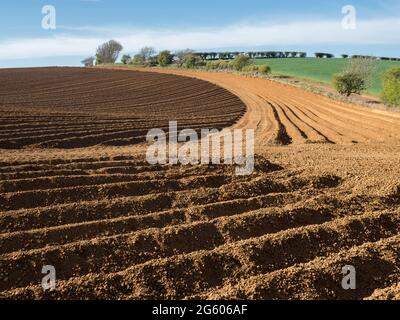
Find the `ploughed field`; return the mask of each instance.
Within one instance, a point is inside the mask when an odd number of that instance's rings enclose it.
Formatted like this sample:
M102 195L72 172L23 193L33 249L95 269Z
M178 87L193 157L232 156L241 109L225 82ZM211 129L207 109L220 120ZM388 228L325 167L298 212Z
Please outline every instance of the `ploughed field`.
M27 147L50 148L74 148L101 145L117 146L143 142L148 131L153 128L167 128L169 120L177 121L180 125L197 130L204 127L221 128L231 125L243 115L245 107L237 97L214 85L195 79L189 79L163 74L106 70L70 68L44 68L40 69L8 69L0 70L0 78L2 82L0 89L0 149L17 149Z
M17 129L19 125L31 125L24 112L33 112L40 130L46 130L46 122L39 116L51 117L65 109L74 117L82 112L95 122L103 109L105 118L122 121L124 116L141 117L142 121L127 121L126 125L141 126L144 119L159 125L164 112L187 126L191 120L199 127L231 126L235 128L254 128L256 136L256 164L253 176L235 176L234 167L220 165L194 166L151 166L144 160L146 145L107 145L106 140L91 140L90 147L74 149L74 143L66 146L50 143L14 144L15 150L0 150L0 297L23 299L191 299L196 298L223 299L385 299L398 297L400 278L400 171L399 115L345 104L273 82L236 75L186 71L162 71L158 74L133 71L62 69L25 70L31 79L26 87L46 82L46 90L37 88L31 92L53 92L52 87L61 88L63 79L79 92L74 83L91 81L98 84L98 97L94 83L81 92L68 95L62 91L29 106L29 94L14 94L13 99L5 100L12 90L0 89L3 113L1 127L15 125L10 131L16 134L26 129L34 139L38 137L34 128ZM57 273L57 288L46 293L40 285L43 265L54 265ZM357 269L357 290L342 290L342 268L351 264ZM130 98L123 88L107 91L107 77L127 82L126 90L147 83L155 91L137 90ZM59 124L56 117L51 123L60 130L74 129L75 121ZM28 80L21 70L6 70L8 79L22 78ZM185 96L184 103L169 104L169 93L176 98ZM113 105L110 95L124 99L121 108L117 99ZM147 108L139 106L142 96L147 96ZM77 137L85 137L85 126L83 122L78 125L82 130ZM205 92L198 97L199 90L188 90L189 83ZM241 118L243 102L248 110ZM3 102L21 100L21 105ZM4 82L11 88L14 80ZM166 72L189 77L177 77ZM178 110L188 110L184 116Z

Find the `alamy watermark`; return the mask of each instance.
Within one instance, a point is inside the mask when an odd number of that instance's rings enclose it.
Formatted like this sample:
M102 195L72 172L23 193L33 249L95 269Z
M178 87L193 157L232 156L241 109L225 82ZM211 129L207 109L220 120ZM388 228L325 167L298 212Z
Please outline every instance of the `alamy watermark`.
M42 15L43 15L41 24L43 29L46 30L56 30L57 26L56 21L56 8L52 5L46 5L42 7Z
M343 276L342 283L342 288L345 290L356 290L357 286L356 279L356 270L354 266L350 265L347 265L342 268L342 273L344 277Z
M43 266L42 270L42 274L46 275L42 278L42 280L41 284L44 291L53 290L56 288L56 270L54 266L50 265L45 265L47 266Z
M357 27L357 13L356 8L352 5L347 5L342 8L342 13L344 16L341 23L343 29L346 30L355 30Z
M196 130L190 129L184 129L178 133L178 123L175 121L170 121L168 133L161 129L153 129L148 132L147 137L147 142L151 144L147 149L146 156L147 162L152 165L173 165L178 163L183 165L214 164L236 165L236 175L249 175L253 173L254 169L254 129L248 129L244 130L240 129L231 130L226 128L220 131L216 129L202 129L199 134Z

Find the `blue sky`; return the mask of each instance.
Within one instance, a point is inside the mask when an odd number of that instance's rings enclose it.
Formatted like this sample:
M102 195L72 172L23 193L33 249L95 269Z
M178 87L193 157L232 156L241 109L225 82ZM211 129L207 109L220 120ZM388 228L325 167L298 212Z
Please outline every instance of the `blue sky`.
M150 45L160 50L164 49L175 50L189 47L199 50L237 49L244 50L260 49L277 50L300 50L312 53L316 51L328 51L336 54L350 53L400 56L400 2L396 0L323 0L281 1L260 0L244 1L209 0L193 1L171 0L167 1L103 0L3 0L1 4L0 17L0 67L56 65L78 65L82 59L94 53L97 46L108 39L117 39L123 44L127 53L135 53L141 46ZM342 9L346 4L356 7L357 26L356 30L345 30L340 26L343 18ZM53 5L56 10L56 30L44 30L41 25L43 16L41 10L44 5Z

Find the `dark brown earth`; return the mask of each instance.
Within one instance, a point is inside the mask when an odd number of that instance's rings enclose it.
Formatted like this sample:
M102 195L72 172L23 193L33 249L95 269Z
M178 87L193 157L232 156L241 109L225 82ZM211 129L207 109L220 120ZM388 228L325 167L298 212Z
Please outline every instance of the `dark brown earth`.
M0 149L17 149L27 147L52 148L75 148L102 145L118 146L144 142L147 132L152 128L167 129L169 120L178 121L179 125L197 130L209 126L220 129L236 122L245 113L245 106L239 99L225 90L206 82L163 74L91 69L87 70L78 68L44 68L40 69L0 69L0 78L2 82L0 89Z

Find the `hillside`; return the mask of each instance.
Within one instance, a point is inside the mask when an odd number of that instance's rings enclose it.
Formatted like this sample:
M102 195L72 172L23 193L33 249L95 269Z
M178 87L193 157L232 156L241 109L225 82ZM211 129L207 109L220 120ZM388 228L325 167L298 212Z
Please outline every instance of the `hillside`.
M278 75L282 75L302 78L321 82L331 84L333 75L340 72L343 68L347 60L339 58L333 59L300 58L299 58L294 59L262 59L256 60L256 64L267 64L271 67L274 74ZM378 67L373 78L373 85L367 92L373 95L379 95L382 89L382 74L392 67L400 67L400 62L392 61L378 61Z

